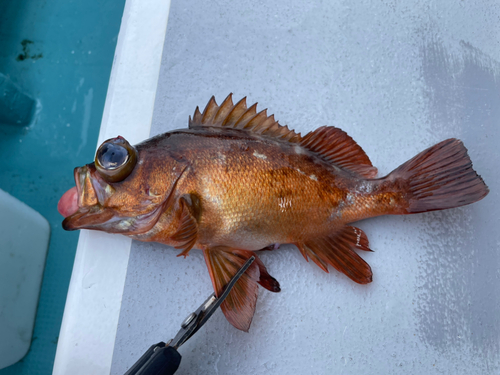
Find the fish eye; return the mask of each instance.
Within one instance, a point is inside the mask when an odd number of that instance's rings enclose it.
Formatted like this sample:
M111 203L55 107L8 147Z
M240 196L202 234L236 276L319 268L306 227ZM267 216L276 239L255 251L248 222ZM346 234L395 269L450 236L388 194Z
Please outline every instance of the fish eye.
M119 137L107 140L101 145L97 151L95 159L95 166L100 175L108 182L119 182L124 180L131 173L135 166L137 159L137 152L134 147L129 144L125 139L119 136Z
M129 157L127 149L122 146L111 143L107 143L102 146L98 151L97 157L102 167L107 170L113 170L118 168L125 164Z

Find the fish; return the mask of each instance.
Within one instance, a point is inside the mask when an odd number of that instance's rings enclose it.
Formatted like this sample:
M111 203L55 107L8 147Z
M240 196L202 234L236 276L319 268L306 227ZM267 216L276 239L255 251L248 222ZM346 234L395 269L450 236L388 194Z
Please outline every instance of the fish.
M226 319L239 330L248 331L254 315L259 285L272 292L280 292L280 284L268 271L255 252L261 250L274 250L282 244L294 244L306 260L311 260L326 273L332 267L358 284L372 283L372 269L357 251L371 251L366 232L351 224L360 220L383 215L405 215L453 208L473 203L485 197L489 191L483 180L474 170L464 144L458 139L447 139L423 151L384 177L377 177L377 170L361 147L344 130L331 126L322 126L304 136L280 124L265 110L257 112L257 103L247 108L246 97L234 104L231 93L219 106L213 96L202 113L197 107L186 128L158 135L133 146L121 136L106 140L97 150L94 162L74 169L75 185L62 196L58 204L59 212L65 217L62 223L64 230L89 229L121 234L136 240L158 242L180 250L179 256L187 257L193 247L202 251L216 295L220 295L231 278L249 257L255 256L256 260L239 281L221 306Z

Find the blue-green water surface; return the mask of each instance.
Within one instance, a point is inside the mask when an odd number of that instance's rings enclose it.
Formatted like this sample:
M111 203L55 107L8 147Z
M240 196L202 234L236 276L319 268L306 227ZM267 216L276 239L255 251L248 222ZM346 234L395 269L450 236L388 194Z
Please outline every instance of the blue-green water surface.
M41 374L51 374L61 322L78 239L78 232L65 232L61 227L62 218L57 211L57 203L61 195L73 185L73 168L91 161L94 154L125 0L87 0L83 1L59 0L0 0L0 73L6 76L26 92L39 101L39 111L32 125L23 127L0 125L0 188L21 200L42 214L51 224L51 237L31 348L27 356L20 362L0 371L0 375Z

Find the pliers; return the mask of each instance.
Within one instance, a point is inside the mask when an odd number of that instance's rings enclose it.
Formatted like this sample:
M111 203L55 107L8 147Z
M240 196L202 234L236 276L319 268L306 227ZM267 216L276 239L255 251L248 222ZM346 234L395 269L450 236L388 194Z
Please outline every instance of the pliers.
M167 375L174 374L177 370L181 361L181 356L177 350L182 345L198 331L207 321L228 295L238 280L252 264L255 259L252 255L246 262L237 272L226 286L223 293L218 298L214 293L194 312L189 315L181 324L181 328L175 337L166 343L160 342L151 346L143 355L124 375Z

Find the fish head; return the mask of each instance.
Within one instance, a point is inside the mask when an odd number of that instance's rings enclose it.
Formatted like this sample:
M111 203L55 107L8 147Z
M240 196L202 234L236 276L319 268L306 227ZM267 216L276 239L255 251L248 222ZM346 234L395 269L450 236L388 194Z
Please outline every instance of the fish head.
M59 201L58 210L65 217L62 227L66 230L89 229L132 235L143 233L151 229L157 222L162 213L170 206L175 194L175 187L187 166L182 158L171 156L167 147L158 149L157 144L146 143L133 147L125 139L119 136L105 141L97 151L94 162L74 169L74 175L76 186L66 192Z

